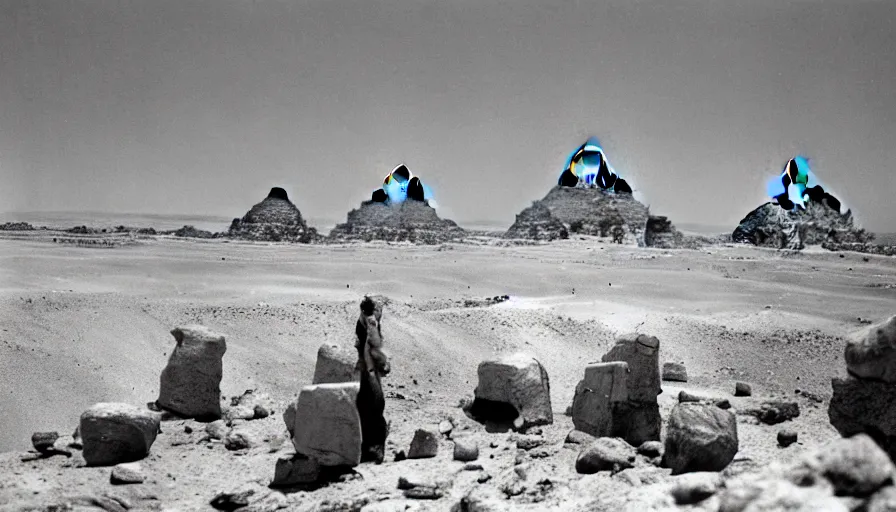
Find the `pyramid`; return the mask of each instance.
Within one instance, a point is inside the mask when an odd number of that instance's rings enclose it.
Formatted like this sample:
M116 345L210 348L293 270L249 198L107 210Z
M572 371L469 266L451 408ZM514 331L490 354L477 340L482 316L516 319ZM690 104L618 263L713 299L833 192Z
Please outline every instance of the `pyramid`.
M289 199L285 189L278 187L273 187L263 201L256 204L240 219L234 219L228 231L228 236L237 239L260 241L283 241L305 243L310 243L318 240L319 236L316 230L306 224L299 210Z

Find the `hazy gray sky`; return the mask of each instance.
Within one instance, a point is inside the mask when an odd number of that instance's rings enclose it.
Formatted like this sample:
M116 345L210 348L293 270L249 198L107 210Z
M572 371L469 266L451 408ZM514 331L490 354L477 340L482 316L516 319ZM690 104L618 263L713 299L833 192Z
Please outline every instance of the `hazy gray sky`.
M574 1L570 0L266 0L3 0L0 13L0 211L70 210L241 215L273 186L284 186L305 216L338 219L369 196L390 169L403 161L432 188L443 215L458 221L489 220L512 222L514 215L555 184L566 156L591 134L598 136L617 171L635 186L653 211L683 223L733 224L765 199L765 183L795 153L806 153L823 184L849 206L869 230L896 230L896 2L864 0L655 0Z

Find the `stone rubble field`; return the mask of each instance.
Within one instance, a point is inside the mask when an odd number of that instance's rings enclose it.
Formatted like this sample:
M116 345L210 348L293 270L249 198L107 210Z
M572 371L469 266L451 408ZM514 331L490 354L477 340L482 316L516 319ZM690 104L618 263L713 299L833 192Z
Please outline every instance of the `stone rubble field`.
M793 253L725 245L702 250L636 249L576 236L553 244L520 247L386 244L319 246L159 239L106 251L20 240L0 240L0 417L0 510L297 510L301 511L698 510L714 511L815 510L883 512L896 509L893 457L896 446L896 262L890 257L813 250ZM360 430L357 424L354 333L359 301L366 293L378 296L383 305L382 329L392 372L383 378L389 434L384 463L359 463Z

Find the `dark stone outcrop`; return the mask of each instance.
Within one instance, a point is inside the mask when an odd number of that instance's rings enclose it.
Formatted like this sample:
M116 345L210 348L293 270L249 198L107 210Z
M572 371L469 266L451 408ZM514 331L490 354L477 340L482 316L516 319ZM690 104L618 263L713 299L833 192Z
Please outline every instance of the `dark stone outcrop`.
M328 241L336 243L355 241L365 241L410 242L423 245L433 245L462 240L466 232L453 221L440 218L434 208L429 205L427 201L409 199L397 204L391 204L372 200L363 202L360 207L349 212L345 223L340 224L333 228L328 237Z
M251 208L242 219L234 219L228 231L228 237L247 240L309 243L319 240L319 235L314 228L307 225L299 210L289 199L286 191L278 187L273 187L265 199Z
M873 240L873 234L867 232L855 224L850 210L843 214L823 203L809 202L804 209L786 210L775 204L768 202L755 209L742 219L732 235L732 241L736 243L748 243L754 245L779 249L799 250L808 245L841 244L864 244Z

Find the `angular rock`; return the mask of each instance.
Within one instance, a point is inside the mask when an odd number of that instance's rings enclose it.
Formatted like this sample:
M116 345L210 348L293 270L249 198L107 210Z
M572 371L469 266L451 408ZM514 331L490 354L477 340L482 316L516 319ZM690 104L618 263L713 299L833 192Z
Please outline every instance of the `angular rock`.
M89 466L104 466L137 461L147 456L160 428L160 418L157 413L121 403L98 403L81 414L79 425L79 432L82 438L83 448L83 457Z
M655 402L657 397L661 392L661 383L659 367L659 341L656 337L643 334L629 333L618 337L614 345L607 354L602 357L602 362L609 362L620 361L628 363L629 373L627 380L628 400L640 402Z
M877 380L889 383L896 383L896 314L888 319L869 326L857 332L850 337L845 348L845 358L848 371L857 378Z
M679 475L675 479L671 493L677 505L692 505L703 501L716 493L719 489L722 483L721 475L716 472L696 472Z
M221 418L222 414L220 400L221 395L220 386L223 372L222 365L223 356L226 351L226 344L223 336L197 324L174 328L171 332L177 342L160 377L160 391L157 406L186 418L194 418L205 421L209 421Z
M744 414L750 415L754 416L762 422L771 425L778 424L792 419L800 415L799 405L795 402L773 401L762 402L759 409L744 410Z
M735 389L734 396L752 396L752 388L750 384L742 382L735 382Z
M797 442L798 438L797 432L787 429L782 429L777 434L778 445L785 448Z
M296 408L293 442L297 452L315 459L323 466L355 466L360 463L361 451L361 435L360 418L356 404L357 396L360 387L359 383L334 383L307 386L302 389L296 403Z
M571 430L568 434L565 440L566 443L577 444L589 444L598 438L590 434L577 430Z
M253 444L251 437L247 432L233 429L224 437L224 445L226 449L233 451L243 450L251 448Z
M348 382L359 382L360 374L357 368L358 356L357 351L351 347L330 343L320 345L317 354L317 360L312 384Z
M33 447L39 452L43 454L51 453L55 450L54 446L59 436L58 432L34 432L31 439Z
M634 466L635 458L635 449L622 439L602 437L583 447L577 458L575 467L577 472L581 474L591 474L603 471L610 471L617 472Z
M453 458L458 461L467 462L476 460L479 456L479 449L476 441L469 437L454 438L454 449Z
M684 364L672 362L665 362L662 368L662 381L687 382L688 378L687 372Z
M245 405L239 405L237 406L228 407L224 415L225 418L231 421L236 420L254 420L255 412L253 408Z
M572 408L572 419L576 430L589 434L595 437L605 437L613 434L613 407L616 403L628 401L627 375L629 370L627 363L623 362L589 364L586 368L584 377L576 387Z
M206 425L206 433L210 439L223 440L226 436L228 432L228 428L223 420L217 420Z
M709 398L693 394L684 390L679 391L678 399L679 403L700 402L704 402L711 400Z
M551 424L553 421L548 374L537 360L527 355L517 354L494 361L483 361L478 367L478 384L474 392L475 396L473 411L486 412L493 407L477 407L476 402L487 403L498 402L512 406L520 418L521 428L525 429L533 426Z
M872 437L892 458L896 459L896 405L896 385L883 382L858 379L851 376L844 379L838 378L832 379L833 392L828 413L831 424L842 436L849 437L859 433L865 433Z
M228 512L248 506L251 498L255 493L254 489L235 493L219 493L210 501L210 505L215 509Z
M286 408L283 413L283 418L287 428L290 438L294 437L294 431L296 420L296 402L292 401Z
M123 463L115 465L113 468L110 475L110 483L114 485L135 484L143 483L146 478L141 466L139 463L134 462L132 463Z
M443 421L439 423L439 433L443 435L450 435L453 430L454 426L451 422L447 420L443 420Z
M273 487L286 487L316 482L320 478L321 467L315 460L301 454L294 453L280 456L276 462L274 479L270 485Z
M429 458L436 457L438 450L438 434L424 429L417 429L409 448L407 456L410 459Z
M737 424L735 416L730 412L711 405L695 403L677 404L671 412L667 426L663 464L672 470L673 475L691 472L706 471L721 471L732 461L738 450Z

